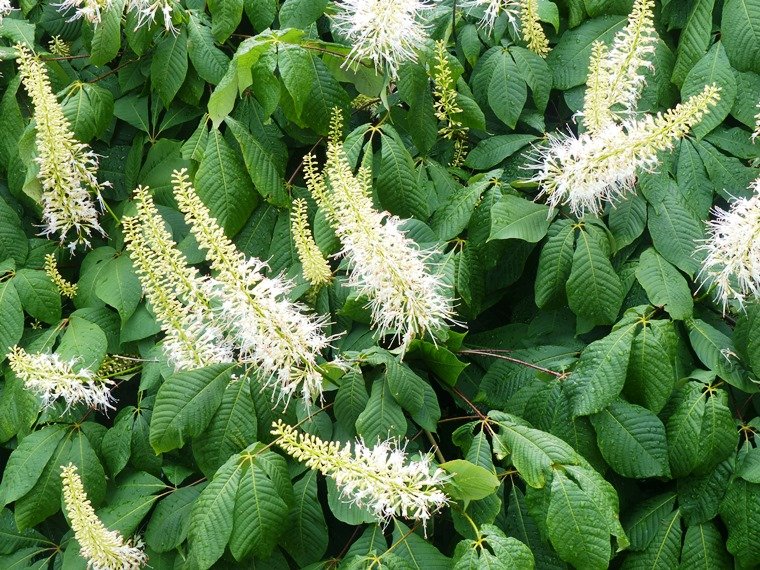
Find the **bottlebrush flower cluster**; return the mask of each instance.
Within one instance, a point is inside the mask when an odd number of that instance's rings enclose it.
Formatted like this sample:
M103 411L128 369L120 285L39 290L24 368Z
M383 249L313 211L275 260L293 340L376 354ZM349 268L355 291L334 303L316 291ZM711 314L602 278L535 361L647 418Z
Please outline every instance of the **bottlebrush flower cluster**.
M651 68L648 58L653 53L656 34L651 24L653 0L637 0L626 27L617 34L609 51L599 42L593 46L583 116L589 130L577 136L572 134L550 134L545 145L538 150L534 163L529 167L537 172L531 180L537 183L552 210L561 205L567 205L574 215L601 214L605 204L633 190L637 169L654 170L658 164L658 153L672 148L675 141L685 136L719 100L719 88L708 84L703 91L664 113L632 118L644 80L640 68Z
M332 279L332 273L329 265L316 244L308 224L306 200L298 199L293 202L291 213L291 232L298 256L302 266L302 271L305 279L315 287L319 287L328 284Z
M422 251L399 228L401 220L373 207L371 195L371 176L364 168L354 175L344 151L341 138L342 120L339 113L334 113L326 163L322 173L318 173L314 157L305 157L305 169L307 184L344 247L341 252L348 262L348 284L360 295L368 299L374 325L381 334L393 333L400 341L402 352L414 338L445 327L453 313L451 300L446 294L446 286L440 276L429 272L426 263L433 253Z
M40 397L44 407L48 407L61 397L68 407L81 403L93 408L98 408L104 411L114 408L112 404L113 400L110 391L114 381L98 377L93 371L86 368L77 368L77 360L64 360L57 354L40 353L30 354L20 347L13 347L7 356L11 368L16 376L23 381L26 388Z
M273 424L272 434L277 437L277 444L290 455L308 466L335 480L343 500L371 511L379 521L386 523L397 516L419 520L425 524L432 514L448 504L449 499L440 488L450 477L440 468L433 468L431 455L425 454L417 461L410 461L403 447L393 440L387 440L369 448L361 439L344 445L338 442L326 442L313 435L297 432L293 427L278 421Z
M96 176L98 168L99 158L87 145L76 140L61 107L53 93L43 62L24 45L20 43L15 46L18 53L17 63L22 82L32 101L37 155L35 160L39 167L38 177L42 186L43 234L50 236L57 233L62 243L70 240L68 246L72 251L79 243L89 247L89 239L93 232L104 233L97 219L102 206L100 192L107 183L100 183Z
M155 21L158 13L163 14L164 26L166 30L176 34L178 30L173 26L172 15L177 6L175 0L128 0L126 4L126 11L135 13L137 19L136 30L146 25L151 26ZM102 19L102 14L113 7L113 0L66 0L56 5L60 12L67 12L73 9L75 13L69 18L73 20L82 18L94 24L99 24Z
M722 303L724 313L731 299L737 302L741 308L747 301L756 300L760 295L760 177L749 186L754 192L753 197L736 199L728 211L715 207L712 212L714 219L707 222L709 237L700 249L707 253L702 265L701 276L705 284L715 287L718 300Z
M338 10L333 19L334 28L346 37L354 45L344 65L354 65L365 58L371 60L378 72L386 71L391 78L397 78L399 66L406 61L416 61L417 51L427 39L423 18L425 12L432 6L422 0L342 0L338 5Z
M142 549L142 542L139 538L125 541L121 534L107 529L95 513L75 465L71 463L61 467L61 476L63 499L67 517L74 532L75 538L79 544L81 556L87 560L88 569L97 570L136 570L147 564L148 558Z

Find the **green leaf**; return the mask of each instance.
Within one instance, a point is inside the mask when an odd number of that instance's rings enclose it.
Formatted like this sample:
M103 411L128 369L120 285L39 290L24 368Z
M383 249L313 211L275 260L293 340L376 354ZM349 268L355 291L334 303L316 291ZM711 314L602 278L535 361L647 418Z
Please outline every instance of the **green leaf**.
M720 516L728 531L728 539L726 543L726 547L730 553L734 555L738 567L745 568L751 568L760 558L760 485L752 483L737 478L732 480L728 487L725 497L720 507Z
M169 105L177 94L185 79L188 67L187 52L187 34L183 26L177 34L167 34L157 45L151 64L151 83L153 88L159 95L165 106Z
M681 85L690 69L706 54L710 39L712 28L712 16L715 0L698 0L692 4L685 26L681 33L678 44L676 61L671 79L674 84Z
M615 241L615 249L619 250L635 241L644 231L646 224L647 211L646 206L646 201L637 194L630 194L617 203L610 213L608 222L610 230Z
M235 367L223 363L193 370L172 374L162 385L157 394L150 429L150 444L156 452L163 452L182 447L188 437L192 438L201 434L208 425L222 401L226 386Z
M280 207L286 207L290 202L284 186L284 165L275 153L268 141L259 139L245 128L242 124L228 117L225 121L240 146L247 171L256 189L269 202Z
M656 413L660 412L669 399L673 390L676 377L671 354L675 352L675 335L672 323L668 321L651 321L640 328L633 340L625 384L623 392L626 398L632 402L646 407Z
M190 515L194 505L206 484L202 484L178 489L160 501L152 515L145 532L145 539L149 547L156 552L167 552L177 547L187 538L190 522Z
M101 20L99 24L95 26L91 44L90 57L90 61L92 65L101 66L109 62L117 56L121 46L121 18L124 11L125 0L113 0L102 13Z
M427 341L413 340L406 355L408 360L420 360L440 379L449 386L454 386L462 372L469 364L463 362L457 358L455 354L442 345L436 345Z
M681 560L679 568L683 570L702 569L706 570L719 569L729 569L734 567L726 550L724 540L721 533L712 521L687 527L681 554Z
M558 220L549 227L548 232L549 238L541 250L535 282L535 301L537 306L541 308L563 304L566 298L565 287L571 271L573 256L573 248L575 240L575 232L571 220Z
M313 23L323 14L328 3L328 0L286 0L282 5L279 13L280 25L284 28L290 27L295 28L306 28Z
M552 73L545 59L531 51L525 48L513 45L508 48L510 54L518 68L522 77L530 88L532 92L532 96L535 106L540 112L544 112L547 106L552 85ZM539 11L542 4L543 3L539 3Z
M448 241L459 235L469 224L473 213L482 195L492 183L490 173L475 182L464 186L458 186L440 206L436 209L430 222L430 226L440 241Z
M44 271L24 268L16 272L12 280L25 311L34 318L51 325L57 323L61 317L61 298L58 290Z
M502 49L493 56L494 66L488 87L488 102L495 115L510 128L514 129L527 99L527 88L518 68L506 49Z
M692 347L701 361L711 370L715 372L730 384L746 392L756 392L759 388L747 378L746 373L740 361L730 355L735 354L735 346L730 338L707 323L699 319L691 319L686 322L689 332L689 339Z
M552 544L562 559L580 568L604 570L608 567L611 551L608 531L599 524L600 515L593 502L577 483L568 478L562 471L556 470L552 478L546 522L549 537Z
M79 316L72 316L69 320L66 330L55 352L64 360L76 360L76 368L87 368L96 372L106 355L108 344L106 335L100 327L89 321Z
M117 310L123 326L135 311L142 297L142 287L133 267L131 260L126 254L121 254L106 262L98 276L95 286L95 294L103 301Z
M593 43L598 40L610 46L613 36L625 25L626 19L620 16L603 16L585 22L577 28L564 32L560 37L559 41L549 54L546 60L553 73L553 87L564 90L586 83L587 70Z
M518 134L513 134L509 135L499 135L486 138L479 142L475 148L469 152L465 161L465 165L476 170L484 170L494 167L536 139L534 135Z
M691 277L699 268L699 261L693 254L697 244L704 238L704 231L701 223L689 210L687 205L679 192L668 192L664 194L663 200L655 205L650 204L648 208L648 228L655 248L660 255Z
M686 280L677 269L666 261L653 248L649 248L641 254L639 264L636 270L636 277L646 292L652 305L664 306L668 313L675 319L683 320L691 315L693 308L693 302L690 289Z
M736 81L724 48L719 40L694 66L684 80L681 92L681 98L685 101L689 98L702 92L706 85L715 84L720 88L720 99L692 130L695 136L699 139L711 131L723 121L733 106L737 91Z
M68 120L77 139L85 142L102 135L111 122L114 108L114 97L110 91L102 87L88 83L78 83L71 84L67 91L66 96L61 105L64 114Z
M385 124L382 128L380 159L380 168L376 183L376 191L382 207L393 213L405 218L413 217L422 220L428 219L428 203L423 187L417 183L415 168L411 156L392 127Z
M302 568L321 559L327 549L328 543L328 530L317 493L317 472L308 470L304 475L294 486L295 503L290 511L287 528L291 530L285 534L283 538L285 549Z
M406 433L407 423L402 409L393 397L387 381L379 378L373 382L370 396L365 409L356 420L356 432L367 441L385 440L389 437L400 437Z
M529 201L513 195L505 194L491 209L491 231L488 240L501 239L520 239L532 243L540 241L547 233L551 219L548 206Z
M250 393L250 381L247 376L228 384L224 389L220 405L204 432L197 436L193 442L193 453L203 473L213 473L226 461L228 457L243 450L256 440L257 430L257 420L253 403Z
M732 66L741 71L749 70L760 73L760 15L760 0L727 0L724 4L721 23L724 30L730 30L731 34L724 34L720 37L725 43L725 49Z
M606 462L619 474L629 478L669 477L669 471L665 427L655 414L646 409L618 399L602 411L590 417L596 431L599 448Z
M212 215L223 227L228 236L233 236L241 229L256 206L256 195L251 180L239 158L216 128L210 132L206 150L195 177L195 186L199 196L210 211Z
M24 323L24 318L22 306L17 290L11 282L7 281L0 284L0 352L0 357L4 360L11 347L17 344L23 335Z
M187 43L187 54L199 76L206 81L214 85L219 84L228 68L229 64L229 59L226 54L215 46L211 29L194 12L190 12L190 16L187 25L188 38Z
M485 468L462 459L457 459L441 464L440 468L450 474L451 478L447 483L447 493L453 498L466 501L482 499L493 494L500 484L499 480L493 472Z
M644 551L634 552L627 556L622 566L626 570L652 569L667 570L678 568L679 557L682 537L681 519L680 510L675 510L660 521L656 533Z
M451 568L451 560L442 554L440 551L419 535L413 532L401 522L396 519L393 534L393 543L398 545L394 551L397 555L407 563L404 567L415 570L447 570Z
M3 472L3 477L0 486L0 502L4 505L17 500L25 495L32 489L39 478L48 462L66 433L65 429L59 425L50 425L40 429L23 438L16 449L11 453Z
M23 264L26 259L28 251L28 241L24 232L21 226L21 222L16 212L2 199L0 199L0 257L4 260L11 258L18 264Z
M335 397L334 406L334 411L338 424L344 429L350 432L355 431L355 423L362 411L366 408L369 398L366 389L364 379L361 372L351 370L343 377Z
M222 556L233 531L234 512L237 492L242 476L243 469L239 463L239 455L234 455L217 471L212 480L199 496L192 509L188 532L189 556L200 569L208 569Z
M13 513L7 509L2 509L0 512L0 554L4 555L12 553L25 547L29 547L47 542L47 539L41 534L34 530L26 530L22 531L18 529L14 520Z
M232 34L241 22L243 10L243 0L209 0L208 4L212 19L212 31L214 38L218 43L223 44Z
M623 299L623 293L622 283L612 266L596 237L582 228L578 235L570 273L566 285L567 296L570 307L576 315L589 319L598 324L608 324L614 322L620 310Z
M676 498L676 494L672 492L667 492L648 499L642 502L632 506L632 510L623 523L626 534L630 541L630 549L634 551L644 550L652 541L660 528L660 524L666 517L672 513Z
M565 383L566 388L572 404L574 416L587 415L599 412L612 402L621 391L625 382L628 363L636 325L625 326L590 344L583 350L577 365Z

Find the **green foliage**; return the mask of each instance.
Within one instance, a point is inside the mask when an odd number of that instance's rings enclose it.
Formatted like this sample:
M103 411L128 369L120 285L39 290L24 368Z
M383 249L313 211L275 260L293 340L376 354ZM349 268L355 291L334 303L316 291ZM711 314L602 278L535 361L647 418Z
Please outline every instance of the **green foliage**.
M760 0L656 1L657 41L637 112L663 113L713 84L720 88L720 100L687 135L638 172L632 188L595 215L577 216L563 202L550 209L546 189L530 179L548 135L584 132L582 112L593 42L609 43L625 24L632 2L620 0L538 1L538 16L552 51L543 59L503 13L490 28L477 22L485 7L466 10L452 0L428 3L426 42L393 78L366 58L350 64L352 39L334 25L342 3L323 0L178 0L168 22L159 8L154 22L140 22L125 0L111 0L97 24L60 13L50 0L23 0L0 22L0 499L0 568L85 568L62 501L60 466L74 463L96 514L110 530L143 537L152 568L529 569L755 568L760 557L760 405L760 302L749 297L743 307L722 305L700 271L712 207L728 208L759 175L760 139L752 140L760 97ZM175 372L164 350L164 335L125 245L123 218L136 215L133 189L146 185L176 246L201 276L217 276L188 228L172 192L171 172L185 168L202 201L241 253L267 262L266 275L292 281L291 299L323 318L331 345L318 357L324 397L313 402L281 398L251 362L220 364ZM321 166L334 112L344 119L344 150L353 169L362 168L376 208L422 250L427 270L441 279L457 313L449 328L417 336L399 351L399 338L375 331L365 299L351 287L344 240L312 198L304 168L307 153ZM344 445L359 437L370 447L389 438L399 439L411 458L432 450L450 503L425 522L398 518L383 525L337 484L284 453L270 429L278 419L318 438ZM43 208L34 102L19 79L14 44L24 43L40 55L73 136L99 156L104 208L89 248L66 246L41 233ZM98 409L56 398L48 407L7 359L12 347L72 363L72 371L110 381L114 409ZM289 221L292 202L303 197L313 238L333 271L333 281L317 290L306 282ZM442 42L455 111L442 117L435 42ZM65 297L45 264L52 253L61 277L78 287L73 298ZM52 37L65 41L70 53L53 53Z

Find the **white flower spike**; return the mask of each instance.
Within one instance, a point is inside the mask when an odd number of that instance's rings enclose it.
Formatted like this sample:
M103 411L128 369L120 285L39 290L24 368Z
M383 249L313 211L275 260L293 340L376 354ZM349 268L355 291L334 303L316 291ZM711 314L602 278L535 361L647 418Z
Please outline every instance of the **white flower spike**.
M79 243L89 247L89 239L93 232L104 233L98 221L99 210L102 209L101 189L109 183L99 183L96 177L99 158L87 145L76 140L61 107L52 91L44 63L24 45L20 43L15 46L18 53L17 63L22 82L33 103L37 154L36 161L39 166L38 176L43 188L42 199L44 228L42 233L47 236L58 234L62 243L69 239L70 233L76 234L68 247L73 251Z
M348 284L361 296L367 297L372 314L372 321L381 334L393 333L400 340L402 352L414 338L447 326L447 322L453 322L452 302L445 293L447 286L440 277L429 272L425 262L434 253L419 250L411 239L407 237L399 227L401 220L373 207L371 195L371 175L362 169L355 177L345 155L341 138L342 122L340 112L333 114L331 136L328 142L327 159L323 173L319 174L312 156L305 157L305 170L307 185L327 217L343 246L341 253L348 261Z
M0 23L2 23L4 17L10 15L11 12L15 10L15 9L10 2L10 0L0 0Z
M322 396L322 377L318 362L319 354L329 347L331 339L323 333L326 319L307 312L306 307L289 299L294 284L280 277L266 277L263 273L268 265L256 258L247 259L232 243L196 193L184 169L173 173L174 195L201 249L206 250L208 259L216 275L209 283L207 293L215 303L215 315L220 327L225 330L239 351L239 360L255 368L259 379L264 385L275 386L279 398L288 402L293 395L299 392L303 399L311 402Z
M433 7L423 0L342 0L337 4L338 12L333 19L335 28L345 35L353 46L344 66L353 65L364 59L370 59L378 72L386 71L392 79L397 78L399 66L406 61L415 61L417 56L416 52L428 37L423 22L424 12Z
M70 462L67 466L61 466L61 474L63 498L67 516L76 539L80 546L80 555L87 560L87 570L138 570L147 564L148 558L142 549L142 541L138 539L125 541L120 533L108 530L97 516L88 498L76 466Z
M480 20L479 25L489 33L492 31L500 14L504 13L510 22L517 27L517 23L520 9L520 0L465 0L460 3L461 8L467 12L480 8L485 7L485 11L483 16Z
M155 21L158 13L162 13L164 26L165 30L176 35L179 31L174 25L172 21L172 15L177 7L175 0L128 0L127 5L127 11L135 12L137 16L137 22L136 29L146 25L151 26Z
M53 5L61 12L66 12L71 9L75 10L74 14L71 16L70 21L82 18L93 24L100 24L102 17L102 13L108 9L112 5L112 0L64 0L62 3Z
M753 197L737 199L728 210L713 208L714 219L707 222L709 237L699 249L707 253L700 274L704 285L715 286L717 299L721 302L724 314L730 301L735 300L741 308L747 301L760 298L760 177L749 186L754 192Z
M371 511L380 522L386 523L393 518L400 517L418 520L425 525L433 514L448 504L450 498L439 488L449 480L449 475L439 468L433 468L431 454L423 454L419 460L410 461L404 448L391 439L370 447L360 440L343 445L339 442L326 442L313 435L298 432L292 427L279 420L273 424L272 434L278 437L277 444L291 456L334 480L341 492L341 499Z
M113 408L113 398L110 392L114 381L98 378L94 372L86 368L76 370L76 360L65 361L57 354L41 353L29 354L22 348L15 346L7 355L11 369L18 378L23 381L26 388L40 397L45 408L50 407L58 398L63 398L68 408L73 405L83 403L90 407L106 411Z

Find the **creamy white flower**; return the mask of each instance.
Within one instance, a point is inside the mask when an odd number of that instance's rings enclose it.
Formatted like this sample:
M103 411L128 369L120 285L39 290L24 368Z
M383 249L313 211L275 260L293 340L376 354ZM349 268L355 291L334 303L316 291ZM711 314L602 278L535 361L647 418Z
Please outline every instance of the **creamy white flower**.
M391 78L396 78L399 65L405 61L416 61L417 51L427 38L425 28L421 20L425 11L432 7L423 0L343 0L337 3L338 11L333 20L335 27L352 42L353 46L345 65L354 64L364 59L371 59L378 72L387 71Z
M174 370L189 370L213 364L234 362L234 355L231 345L225 337L224 331L217 325L205 293L208 280L200 277L195 269L189 266L184 256L176 247L146 188L141 187L136 190L137 218L123 218L122 224L127 247L146 296L160 325L166 334L162 348Z
M722 303L724 313L730 300L735 300L741 308L748 300L760 298L760 177L749 186L755 192L751 198L741 198L734 201L729 210L725 210L715 207L712 212L714 219L707 222L709 237L699 249L706 253L700 274L703 284L715 287L718 300Z
M516 26L520 9L520 0L465 0L460 3L461 8L467 12L485 7L485 12L480 20L479 25L484 28L490 33L493 29L497 19L503 12L511 23Z
M137 17L137 29L145 25L152 25L155 21L158 13L162 14L164 27L168 31L174 34L178 34L178 30L174 25L172 21L172 14L178 7L175 0L128 0L127 5L127 11L135 12Z
M593 45L583 109L584 123L587 130L593 133L602 129L609 123L616 121L619 117L628 118L635 113L641 91L645 83L645 77L641 70L654 68L651 59L654 55L658 36L653 24L653 14L654 0L636 0L626 26L617 33L609 50L605 45L598 41Z
M66 466L61 466L62 491L66 514L76 539L80 546L80 555L87 560L87 570L137 570L147 564L148 558L142 549L142 541L138 538L126 542L120 533L108 530L97 516L86 493L81 479L74 464L70 463Z
M440 276L429 272L425 262L435 253L421 250L400 228L401 220L385 212L376 211L372 203L370 174L362 169L355 177L348 162L340 139L341 125L340 114L336 113L333 118L332 134L328 143L327 160L322 174L318 173L313 157L307 156L305 160L305 170L308 186L344 247L340 253L348 262L348 284L361 296L367 297L372 314L372 322L382 334L393 332L400 341L402 352L414 338L445 327L448 321L452 322L453 312L451 299L445 294L447 287Z
M640 120L630 120L620 124L609 122L600 130L592 134L584 133L578 136L554 134L548 135L546 144L538 149L531 169L538 171L531 180L540 184L541 196L545 196L552 210L562 204L567 205L575 215L582 216L587 213L600 214L606 201L613 201L632 190L637 169L654 170L658 164L658 153L672 148L675 141L685 136L719 100L719 89L714 85L709 85L699 94L663 114L645 115Z
M449 497L439 488L449 480L449 475L439 468L433 468L431 454L423 454L419 460L410 461L403 446L394 440L387 440L369 448L361 439L344 445L338 442L326 442L313 435L298 432L292 427L279 420L273 424L272 434L277 437L277 444L291 456L334 480L341 493L341 500L368 509L381 523L397 517L419 520L425 525L433 514L449 503Z
M64 0L62 3L53 5L60 11L65 12L73 8L76 12L71 16L70 20L74 20L82 18L94 24L100 24L102 17L102 13L108 9L112 5L112 0Z
M10 2L10 0L0 0L0 23L2 23L4 17L9 15L15 9Z
M26 388L39 396L44 407L48 407L61 397L66 403L67 408L76 404L83 403L90 407L104 410L113 409L113 398L110 392L113 385L111 380L98 378L94 372L86 368L77 369L77 360L62 360L58 354L41 353L30 354L20 347L13 347L7 356L11 368L17 377L23 381Z
M240 360L255 367L260 382L276 387L279 398L288 401L297 391L308 402L322 396L322 379L318 359L321 352L328 348L332 339L323 333L327 318L308 313L306 307L289 299L294 284L280 277L264 277L266 263L255 258L247 259L225 235L223 230L197 195L184 170L174 172L173 177L175 197L201 249L206 250L208 259L217 275L209 281L206 292L215 303L215 314L217 321L238 349Z
M76 233L75 239L68 244L72 251L79 243L89 246L89 238L93 231L104 233L98 221L99 211L102 207L101 189L109 183L99 183L96 177L99 158L88 146L75 139L69 124L52 90L43 62L24 45L20 43L15 46L18 53L17 63L23 84L33 103L36 139L37 156L35 160L39 166L38 176L43 188L42 199L44 228L42 233L46 235L59 234L62 244L70 232ZM100 204L100 208L96 206L93 193Z

